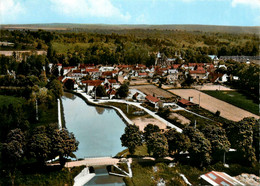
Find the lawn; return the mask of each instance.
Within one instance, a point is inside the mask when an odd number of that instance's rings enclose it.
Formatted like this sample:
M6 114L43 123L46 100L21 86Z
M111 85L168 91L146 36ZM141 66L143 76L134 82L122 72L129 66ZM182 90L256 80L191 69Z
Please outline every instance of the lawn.
M25 99L23 98L11 96L0 95L0 106L1 108L4 104L6 106L10 104L16 105L17 104L23 104L25 103Z
M44 104L39 105L39 120L36 126L43 125L47 125L53 123L57 123L58 121L58 105L56 101L53 105L53 107L49 108Z
M73 186L74 182L74 177L78 175L85 167L86 166L74 167L70 169L66 168L62 168L62 169L58 166L49 166L40 168L34 167L32 164L32 167L24 167L16 170L15 181L14 179L15 185L25 186L30 185L61 185ZM9 176L5 171L4 173L0 175L0 185L11 185L11 180Z
M257 115L259 115L259 108L258 103L254 102L253 100L238 92L234 91L202 91L205 93L211 96L226 102L243 109L248 111Z

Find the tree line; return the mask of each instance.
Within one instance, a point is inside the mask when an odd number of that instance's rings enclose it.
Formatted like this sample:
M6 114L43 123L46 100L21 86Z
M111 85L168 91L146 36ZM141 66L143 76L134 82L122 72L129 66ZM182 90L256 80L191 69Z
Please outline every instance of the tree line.
M133 155L137 146L146 145L149 154L156 158L170 156L174 157L177 161L181 161L184 153L188 152L189 160L191 164L200 167L221 161L223 161L223 155L228 152L232 148L236 149L236 158L227 160L230 162L242 164L248 166L253 166L259 157L259 134L258 123L259 121L253 118L245 118L238 122L231 122L223 124L223 127L209 125L200 130L191 126L187 126L184 128L182 133L177 132L174 128L163 130L165 131L160 130L158 126L149 124L145 127L143 132L139 130L139 127L135 125L129 125L125 128L125 132L121 137L122 146L124 146L128 148L131 155Z

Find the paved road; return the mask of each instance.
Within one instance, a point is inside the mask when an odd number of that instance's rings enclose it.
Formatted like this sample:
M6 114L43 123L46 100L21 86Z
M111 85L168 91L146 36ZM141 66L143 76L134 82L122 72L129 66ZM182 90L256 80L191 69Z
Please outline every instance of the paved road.
M92 96L87 95L82 91L78 91L78 93L79 93L85 97L89 101L98 104L98 103L113 102L124 103L135 106L143 110L149 114L150 115L164 123L168 126L169 126L176 129L179 132L183 132L181 131L183 130L178 127L167 121L159 116L154 112L153 112L148 109L141 106L141 103L125 101L126 100L99 100L98 102L94 102L94 100L90 97ZM112 107L116 109L117 109L127 122L131 124L134 123L130 120L129 122L129 118L119 109L115 107Z
M135 106L143 110L155 118L164 123L168 126L172 128L174 128L179 132L183 132L181 131L183 130L178 127L169 122L156 114L156 112L154 112L142 106L141 107L141 103L135 102L131 102L123 100L103 100L99 100L98 102L94 102L94 100L91 96L87 95L86 94L83 90L77 92L79 93L91 102L96 104L101 103L110 102L127 103L127 104ZM178 107L174 110L183 110L187 112L191 113L205 119L214 121L208 118L198 114L190 111L175 104ZM133 123L119 108L115 107L112 108L114 108L120 112L120 113L129 124L133 124Z

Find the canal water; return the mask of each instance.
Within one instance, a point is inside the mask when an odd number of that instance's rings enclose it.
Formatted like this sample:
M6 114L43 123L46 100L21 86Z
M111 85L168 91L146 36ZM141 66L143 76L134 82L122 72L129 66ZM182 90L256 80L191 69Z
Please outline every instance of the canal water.
M87 183L83 186L98 186L96 185L103 186L125 186L125 184L122 178L122 177L113 176L108 174L106 168L107 167L96 167L95 170L95 177L94 177Z
M120 137L124 132L125 124L115 111L116 110L106 108L87 105L81 98L72 94L68 93L64 93L64 96L62 97L62 101L66 126L69 132L73 132L76 138L79 142L78 150L74 153L78 158L97 157L115 156L116 154L124 149L121 145Z

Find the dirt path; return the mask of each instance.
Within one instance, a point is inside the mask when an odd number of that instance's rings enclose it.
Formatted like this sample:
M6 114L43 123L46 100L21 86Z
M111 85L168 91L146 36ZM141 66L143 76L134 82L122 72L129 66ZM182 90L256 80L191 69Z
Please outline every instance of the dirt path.
M225 102L208 95L197 90L191 89L176 89L174 90L169 90L169 91L186 99L188 99L190 95L191 96L193 97L193 102L197 104L199 104L199 96L200 98L200 106L214 113L218 110L220 111L220 116L221 116L227 119L235 121L239 121L243 119L245 117L253 117L258 118L260 117L256 115L244 110Z

